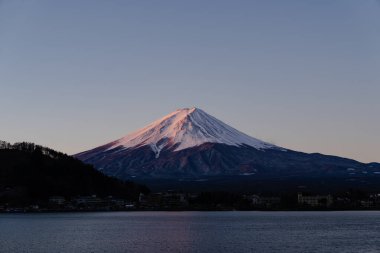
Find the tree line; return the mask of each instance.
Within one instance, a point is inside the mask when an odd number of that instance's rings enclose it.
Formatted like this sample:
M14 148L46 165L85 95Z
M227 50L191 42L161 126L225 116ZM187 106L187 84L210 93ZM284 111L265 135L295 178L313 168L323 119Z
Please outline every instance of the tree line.
M56 151L50 148L35 144L36 143L26 142L17 142L13 144L9 143L10 142L2 141L0 139L0 150L15 150L32 153L36 153L49 156L51 158L59 159L58 158L68 157L68 155L61 152Z

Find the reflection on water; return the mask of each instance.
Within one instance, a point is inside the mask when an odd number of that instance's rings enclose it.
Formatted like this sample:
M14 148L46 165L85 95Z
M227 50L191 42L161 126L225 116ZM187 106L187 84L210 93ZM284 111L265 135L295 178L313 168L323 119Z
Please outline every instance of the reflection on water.
M0 214L0 252L208 252L279 252L286 253L309 252L380 252L380 212L111 212L107 213L75 213L53 214Z

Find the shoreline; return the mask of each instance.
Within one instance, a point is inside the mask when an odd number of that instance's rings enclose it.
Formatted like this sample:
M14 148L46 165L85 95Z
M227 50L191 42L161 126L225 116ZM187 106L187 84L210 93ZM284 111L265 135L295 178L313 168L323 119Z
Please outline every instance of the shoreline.
M197 209L189 210L191 209L183 210L168 210L170 209L164 210L165 209L157 210L152 210L137 209L133 210L50 210L28 211L0 211L0 214L32 214L61 213L105 213L138 212L350 212L354 211L361 212L365 211L368 212L379 212L380 209L277 209L265 210L261 209L251 210L216 210L218 209L210 210L195 210Z

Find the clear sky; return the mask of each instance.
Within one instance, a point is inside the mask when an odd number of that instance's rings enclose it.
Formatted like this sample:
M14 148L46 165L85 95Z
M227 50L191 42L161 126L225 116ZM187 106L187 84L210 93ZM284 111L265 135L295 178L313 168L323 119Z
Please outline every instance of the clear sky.
M248 134L284 147L307 152L317 152L353 158L364 162L375 161L380 162L380 2L375 0L277 0L246 1L198 0L185 1L111 0L68 0L62 1L40 0L0 0L0 141L30 141L72 154L117 139L178 108L195 106Z

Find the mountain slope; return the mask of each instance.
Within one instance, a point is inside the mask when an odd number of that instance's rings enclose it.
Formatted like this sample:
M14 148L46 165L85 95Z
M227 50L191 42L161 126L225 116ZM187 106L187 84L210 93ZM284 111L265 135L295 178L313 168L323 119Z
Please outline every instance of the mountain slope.
M140 191L146 191L144 187L135 184L131 182L123 182L100 173L94 169L91 165L87 165L76 159L53 150L29 143L20 143L12 145L1 142L0 145L0 203L23 203L35 200L45 200L50 196L58 195L68 197L96 194L102 196L113 195L133 199L137 198Z
M235 146L248 145L260 149L275 148L275 146L249 136L229 126L198 108L187 108L177 110L139 130L122 138L107 144L99 148L78 154L77 157L84 157L93 156L98 150L102 152L117 149L123 149L134 148L149 145L158 158L162 149L170 149L174 151L178 151L200 145L206 143L220 143Z
M339 178L346 180L380 175L380 167L375 164L365 164L349 159L319 154L308 154L285 149L262 141L244 134L220 121L201 110L196 108L189 109L185 108L174 112L125 137L91 150L74 155L79 159L94 166L105 174L124 179L134 178L139 181L164 179L181 181L186 180L194 181L205 180L210 182L214 179L222 177L226 178L241 177L256 179L303 178Z

